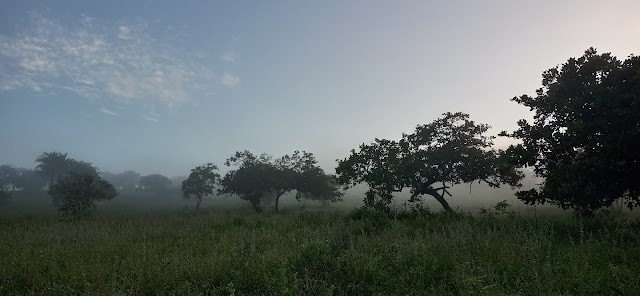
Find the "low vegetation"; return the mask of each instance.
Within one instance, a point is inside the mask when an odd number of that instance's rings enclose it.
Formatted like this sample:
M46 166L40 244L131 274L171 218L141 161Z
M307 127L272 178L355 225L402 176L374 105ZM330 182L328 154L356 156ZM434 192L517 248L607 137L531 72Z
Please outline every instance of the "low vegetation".
M365 208L348 213L332 211L300 211L284 213L208 212L145 216L101 216L73 223L42 217L3 218L0 222L0 295L65 295L82 294L105 295L394 295L418 294L425 295L631 295L640 290L640 253L636 252L640 241L640 221L600 219L581 220L568 217L560 219L528 219L509 214L504 205L496 209L487 209L480 215L440 213L431 214L425 209L408 212L382 212Z

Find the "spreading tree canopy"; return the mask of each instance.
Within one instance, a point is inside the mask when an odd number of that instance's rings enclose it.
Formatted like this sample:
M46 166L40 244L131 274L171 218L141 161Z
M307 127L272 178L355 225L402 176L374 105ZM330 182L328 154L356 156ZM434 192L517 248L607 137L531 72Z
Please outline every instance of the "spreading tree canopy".
M54 199L59 201L58 208L64 217L75 219L83 218L89 216L95 209L95 202L101 200L109 200L115 197L117 193L115 189L111 184L97 176L92 174L82 174L70 173L60 179L49 188L49 193Z
M274 196L275 200L274 208L277 212L281 196L295 190L297 199L309 199L321 201L338 201L342 193L338 191L338 187L335 181L332 182L332 177L326 175L322 169L317 166L317 161L311 152L296 151L291 155L286 155L277 159L265 154L257 156L248 151L242 151L227 159L225 165L237 168L230 171L221 179L219 193L224 194L234 194L245 200L249 201L255 210L260 212L264 201L267 197Z
M529 204L550 202L566 209L571 208L585 214L610 205L618 199L623 198L629 208L640 205L640 125L640 57L632 56L622 62L608 53L598 54L595 49L589 48L581 58L571 58L560 67L555 67L543 73L542 87L536 91L536 96L522 95L511 100L530 108L535 113L533 122L520 120L516 132L500 134L520 140L521 144L513 145L506 151L513 163L533 167L537 175L545 178L539 189L518 192L518 197Z
M182 182L181 190L185 199L188 199L193 196L197 202L196 208L199 209L203 197L214 193L214 189L221 175L216 172L218 167L211 163L206 164L192 169L188 178Z
M277 177L279 173L276 167L271 162L271 157L265 154L257 156L248 151L239 152L225 161L225 166L234 166L237 168L227 172L220 182L221 187L218 190L220 194L231 194L238 195L240 198L249 202L256 212L261 212L262 208L261 204L263 199L267 194L279 189L284 186L280 184Z
M451 195L447 190L452 185L476 181L485 182L494 188L504 184L518 187L522 174L500 156L498 151L491 149L492 138L485 135L490 126L483 124L477 124L469 119L469 115L462 113L445 113L442 117L428 124L418 125L412 134L403 134L400 140L375 139L373 143L360 145L359 151L353 150L348 158L338 161L337 174L339 183L347 188L360 183L367 183L369 188L365 198L365 205L385 208L391 203L394 193L409 187L412 194L410 201L415 201L423 194L432 195L447 211L453 211L443 195Z
M67 153L55 152L46 152L38 156L36 160L37 165L36 168L36 172L47 180L49 188L59 180L70 174L83 175L90 175L95 178L99 178L99 174L98 169L88 162L75 160L67 156ZM59 205L58 195L52 195L54 207ZM23 178L19 181L28 181L28 179Z

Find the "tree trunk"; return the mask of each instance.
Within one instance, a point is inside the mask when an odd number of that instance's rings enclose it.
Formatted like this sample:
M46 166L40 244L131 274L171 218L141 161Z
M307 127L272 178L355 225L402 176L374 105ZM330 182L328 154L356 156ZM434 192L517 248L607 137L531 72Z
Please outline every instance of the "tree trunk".
M262 211L261 207L260 206L260 201L258 200L251 200L250 202L253 208L257 213L261 213Z
M423 188L423 193L433 196L443 207L447 212L454 212L453 210L443 196L437 192L438 191L432 188L425 188L424 190Z
M275 211L278 212L279 210L279 198L285 193L283 192L279 193L276 194L276 195L274 207Z
M202 199L202 196L198 196L197 198L197 202L196 209L199 210L200 208L201 203Z

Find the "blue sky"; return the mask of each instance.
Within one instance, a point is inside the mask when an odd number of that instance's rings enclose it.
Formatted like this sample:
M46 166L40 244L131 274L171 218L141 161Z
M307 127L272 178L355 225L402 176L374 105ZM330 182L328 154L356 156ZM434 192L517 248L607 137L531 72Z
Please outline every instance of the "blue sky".
M640 54L640 1L463 1L22 1L4 0L0 8L0 162L33 168L36 156L45 151L67 151L71 157L91 162L102 170L118 172L131 168L145 174L187 175L191 167L210 161L218 164L239 149L281 155L297 149L313 152L326 170L333 173L336 158L346 157L351 149L376 138L399 138L402 132L409 132L418 124L430 122L444 112L469 112L472 119L493 126L492 133L514 129L517 119L530 117L528 110L508 100L514 96L532 92L540 86L541 72L578 55L591 46L625 59L631 53ZM507 139L496 139L497 146L508 145Z

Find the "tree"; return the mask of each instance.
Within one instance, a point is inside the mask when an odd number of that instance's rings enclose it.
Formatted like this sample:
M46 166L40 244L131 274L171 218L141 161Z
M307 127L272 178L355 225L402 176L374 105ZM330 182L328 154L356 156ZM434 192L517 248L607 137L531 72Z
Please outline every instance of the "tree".
M218 190L218 194L233 194L238 195L241 199L249 201L256 212L262 212L261 202L263 198L268 194L283 187L281 185L274 186L274 182L279 174L278 170L271 161L271 157L265 154L256 156L247 150L242 152L236 152L235 155L225 161L225 166L234 166L238 169L228 171L226 175L219 181L221 186Z
M317 169L307 171L297 175L296 186L296 198L299 202L302 199L306 199L320 202L324 204L331 202L335 202L342 201L342 197L344 193L340 191L340 187L335 176L326 174L321 169L317 168Z
M36 162L37 162L36 171L47 180L49 186L53 185L55 182L69 173L82 174L89 174L98 177L99 173L97 169L90 162L80 161L68 157L66 153L62 153L53 151L55 152L46 152L37 157ZM54 198L54 203L56 202Z
M581 58L571 58L560 67L555 67L543 73L542 87L536 91L536 97L525 95L511 99L535 112L533 123L523 119L518 122L518 129L512 133L502 132L501 135L521 140L521 144L513 145L507 149L507 154L514 164L533 167L537 175L545 178L541 188L518 192L517 196L527 204L551 202L565 209L572 208L582 214L589 214L597 209L608 206L621 197L629 208L640 205L640 122L640 57L631 56L622 62L608 53L598 55L595 49L589 48Z
M38 156L36 160L37 164L36 169L40 175L47 179L49 186L53 185L61 176L68 172L68 162L67 153L62 153L53 151L55 152L45 152Z
M483 124L477 124L469 119L469 115L462 113L445 113L442 117L428 124L418 125L412 134L403 134L401 140L397 141L376 138L373 144L362 144L359 151L352 150L348 158L340 160L336 169L339 184L345 185L345 189L363 182L370 185L364 200L366 205L376 207L386 207L391 203L394 193L409 187L412 193L410 201L415 201L423 194L432 195L447 211L453 211L443 195L451 195L447 190L452 185L477 181L486 183L493 187L499 187L502 183L518 187L522 174L514 166L506 162L496 150L490 149L493 138L484 135L490 126Z
M145 176L140 178L139 182L142 190L151 191L151 192L160 193L165 192L170 188L171 182L169 178L165 176L158 174L153 174Z
M85 175L91 175L92 177L99 178L99 172L90 162L80 161L67 157L67 153L53 152L47 153L45 152L39 156L36 160L38 164L36 167L36 171L48 181L48 186L50 187L68 174ZM52 195L53 199L53 205L57 207L59 206L59 201L56 197Z
M295 151L291 156L285 155L274 161L275 170L271 179L274 188L272 190L275 196L275 200L274 207L275 211L279 211L279 200L281 196L294 190L298 191L296 197L299 201L301 197L307 196L299 190L304 184L301 182L313 180L317 181L319 179L311 179L305 180L302 174L309 174L313 171L321 170L317 165L317 161L312 153L301 151Z
M116 190L111 184L97 176L90 174L81 174L69 173L51 186L48 192L54 199L60 201L58 208L64 217L75 219L79 219L90 216L95 209L95 205L96 201L113 199L117 194Z
M188 178L182 182L181 190L185 199L188 199L192 196L196 198L197 202L196 208L199 210L202 199L204 196L213 194L214 188L221 176L216 172L218 167L211 163L206 164L192 169Z
M239 195L242 199L250 201L256 211L261 211L261 206L267 198L273 196L274 200L274 210L279 211L279 199L288 192L297 191L296 199L300 200L301 198L330 201L338 201L341 195L336 184L332 182L317 165L317 161L312 153L301 151L295 151L290 155L286 155L274 160L271 156L264 154L257 156L248 151L238 152L224 163L228 166L237 166L236 170L229 171L221 181L220 193L229 193Z
M65 174L69 173L73 173L79 175L84 175L82 174L91 175L94 177L99 177L99 173L98 169L94 167L91 163L88 162L75 160L70 158L67 161Z

